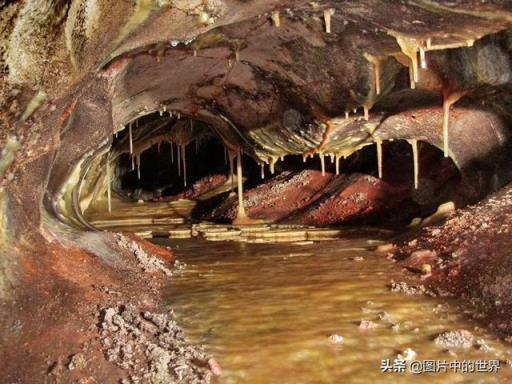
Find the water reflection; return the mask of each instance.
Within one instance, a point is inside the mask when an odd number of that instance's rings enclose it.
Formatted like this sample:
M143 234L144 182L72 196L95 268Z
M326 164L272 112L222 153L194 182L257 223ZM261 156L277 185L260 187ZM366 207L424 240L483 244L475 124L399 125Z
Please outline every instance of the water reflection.
M401 279L393 264L365 248L368 240L356 239L300 246L272 244L216 243L197 241L171 241L161 239L161 243L173 246L187 267L180 275L173 277L166 292L167 303L173 307L179 321L194 341L204 343L225 370L218 383L286 384L339 383L436 383L487 383L510 382L512 375L503 361L500 374L461 374L449 373L413 375L409 373L395 374L381 373L381 359L395 359L399 352L411 347L417 354L417 359L464 360L510 358L506 347L465 318L456 304L431 298L406 296L388 291L387 285L392 278ZM467 329L497 351L485 352L476 348L466 351L445 351L432 341L441 331ZM359 326L361 320L372 320L378 328L362 331ZM344 337L343 345L332 345L327 338L334 333ZM392 320L381 320L385 312Z

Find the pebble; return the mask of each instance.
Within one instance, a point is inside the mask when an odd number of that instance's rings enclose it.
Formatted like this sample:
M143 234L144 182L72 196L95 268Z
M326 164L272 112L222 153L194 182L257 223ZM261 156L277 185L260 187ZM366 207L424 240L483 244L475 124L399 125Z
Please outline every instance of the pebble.
M457 330L455 331L448 331L441 334L436 337L434 341L437 345L447 348L459 348L468 349L472 347L474 343L474 338L473 334L469 331L465 330Z
M344 340L345 339L341 336L337 334L332 334L334 335L329 336L329 340L331 344L343 344Z
M375 322L368 320L361 320L359 327L361 330L365 330L377 328L378 326Z
M410 348L406 348L406 349L397 355L397 359L400 360L410 361L414 359L417 355L417 353L413 350Z

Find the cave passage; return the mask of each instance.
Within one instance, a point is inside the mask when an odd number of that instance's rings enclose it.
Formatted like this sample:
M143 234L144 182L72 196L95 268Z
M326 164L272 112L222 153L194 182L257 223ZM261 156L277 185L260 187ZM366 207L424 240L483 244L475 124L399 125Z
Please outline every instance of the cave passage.
M268 223L302 223L327 227L340 225L361 226L367 225L398 228L407 226L415 217L425 217L434 213L440 204L451 201L461 207L475 200L475 190L465 188L461 173L451 158L444 157L442 150L425 141L411 140L390 140L365 146L346 157L331 153L316 155L289 155L262 161L255 160L250 154L241 154L243 206L251 218ZM186 221L207 221L228 223L236 219L239 205L238 192L237 153L230 151L210 125L191 118L154 113L135 120L114 137L107 159L111 159L110 184L110 199L120 199L132 204L145 203L149 205L135 206L139 215L145 215L144 208L149 219L155 213L150 204L183 201L195 202L194 208L187 214ZM103 209L91 208L98 214L90 220L97 221ZM476 191L479 197L485 191Z

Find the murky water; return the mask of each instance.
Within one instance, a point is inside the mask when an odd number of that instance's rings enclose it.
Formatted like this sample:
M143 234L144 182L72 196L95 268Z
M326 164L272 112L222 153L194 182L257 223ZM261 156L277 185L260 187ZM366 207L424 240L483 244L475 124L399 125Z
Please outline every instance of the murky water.
M433 360L450 361L510 359L508 348L467 318L458 304L439 299L393 293L387 287L391 279L399 281L403 278L392 263L375 253L365 250L369 240L343 240L305 245L275 244L255 244L161 239L156 241L174 247L180 260L188 266L172 279L165 294L167 302L174 310L180 323L194 342L203 343L224 369L223 375L215 382L228 384L237 383L261 384L365 383L489 383L512 382L512 373L503 360L498 373L456 373L452 370L436 374L386 373L381 372L381 360L386 359L394 360L401 351L410 348L417 353L415 361ZM445 351L432 340L443 331L469 329L477 339L483 339L493 352L477 349ZM377 324L377 329L360 330L360 320L371 320ZM344 337L343 345L332 345L328 337L334 334ZM378 320L387 313L393 320Z

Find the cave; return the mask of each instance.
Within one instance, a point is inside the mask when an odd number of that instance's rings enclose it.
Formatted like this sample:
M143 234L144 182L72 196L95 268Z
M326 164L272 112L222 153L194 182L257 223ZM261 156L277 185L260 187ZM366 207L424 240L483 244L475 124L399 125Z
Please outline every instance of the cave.
M312 1L290 0L121 0L0 0L0 250L0 383L276 383L465 382L512 382L512 123L512 3L508 1L380 0Z

